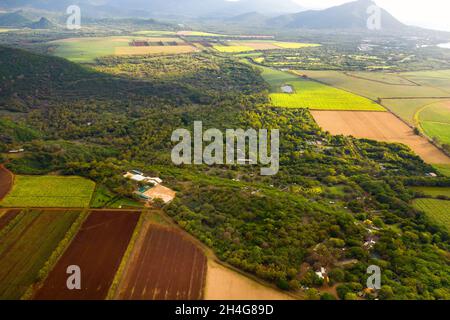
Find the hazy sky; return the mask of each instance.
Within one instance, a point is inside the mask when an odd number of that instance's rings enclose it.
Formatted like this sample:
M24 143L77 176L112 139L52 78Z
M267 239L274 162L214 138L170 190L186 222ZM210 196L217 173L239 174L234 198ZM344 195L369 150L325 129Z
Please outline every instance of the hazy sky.
M450 0L374 0L379 6L384 8L401 21L407 24L411 24L423 27L450 31ZM292 0L305 7L320 9L353 1L355 0Z

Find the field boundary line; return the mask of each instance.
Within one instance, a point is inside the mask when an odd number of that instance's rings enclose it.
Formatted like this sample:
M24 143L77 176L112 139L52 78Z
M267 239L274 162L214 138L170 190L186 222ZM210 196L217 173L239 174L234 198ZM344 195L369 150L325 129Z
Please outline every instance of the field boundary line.
M129 267L134 250L138 242L141 238L143 234L145 234L148 229L146 218L148 217L145 215L150 213L143 210L140 215L140 218L136 226L132 236L125 252L123 256L120 264L117 270L111 285L106 296L105 300L117 300L122 288L124 277Z
M0 170L2 170L6 172L10 175L11 179L11 183L10 188L2 198L0 198L0 206L1 208L1 203L11 192L14 186L15 182L16 176L2 164L0 164Z

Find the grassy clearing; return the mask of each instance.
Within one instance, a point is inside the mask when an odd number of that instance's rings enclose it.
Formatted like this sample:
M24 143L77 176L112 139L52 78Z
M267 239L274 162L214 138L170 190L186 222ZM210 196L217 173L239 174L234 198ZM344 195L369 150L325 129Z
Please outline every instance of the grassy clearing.
M413 190L422 192L425 194L433 197L444 196L450 197L450 188L444 187L412 187Z
M433 199L418 199L413 202L414 207L424 212L430 219L436 223L445 227L450 231L450 201Z
M89 180L79 177L42 176L16 176L13 188L6 198L0 204L2 207L36 207L81 208L88 207L90 201L95 187L95 183Z
M288 108L305 108L321 110L350 110L373 111L386 111L383 107L370 100L345 91L328 86L314 81L303 79L296 75L285 72L275 70L268 68L263 68L263 76L270 85L271 89L270 99L272 106ZM294 93L281 93L281 86L288 85L293 88Z
M39 272L43 267L51 255L79 215L79 212L71 211L52 212L30 211L23 212L12 221L9 226L0 233L0 280L0 299L20 299L27 289L31 285L39 280Z

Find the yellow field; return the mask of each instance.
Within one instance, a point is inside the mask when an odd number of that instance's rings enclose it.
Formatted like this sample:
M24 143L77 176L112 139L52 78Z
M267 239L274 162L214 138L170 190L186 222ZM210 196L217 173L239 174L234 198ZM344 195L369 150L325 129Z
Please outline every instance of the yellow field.
M298 49L303 48L314 47L321 46L318 44L302 43L284 42L273 42L272 44L278 47L280 47L284 49Z
M228 45L217 45L213 47L220 52L229 53L236 53L252 51L261 50L270 50L293 49L298 49L303 48L321 46L318 44L301 43L289 42L280 42L265 40L254 40L250 41L242 40L236 41L231 41L226 44Z
M231 46L215 45L217 46L213 46L213 48L220 52L225 53L237 53L250 51L254 51L255 49L251 47L247 46Z

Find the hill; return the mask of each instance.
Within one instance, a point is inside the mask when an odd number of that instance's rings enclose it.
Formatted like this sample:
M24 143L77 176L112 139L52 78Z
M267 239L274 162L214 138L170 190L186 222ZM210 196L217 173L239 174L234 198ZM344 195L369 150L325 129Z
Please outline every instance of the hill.
M0 14L0 26L3 27L21 27L25 26L30 23L31 23L31 21L25 17L19 12L11 12L13 13L8 13Z
M257 12L248 12L250 13L246 13L224 19L223 22L227 23L231 23L235 24L253 26L260 26L264 25L268 17L264 15Z
M86 16L93 17L135 17L138 12L140 17L156 17L173 16L196 17L212 16L219 17L229 17L255 11L261 13L265 13L273 15L300 11L301 7L291 0L245 0L235 1L213 0L106 0L102 1L92 0L80 0L75 2L83 6ZM55 11L61 11L71 4L75 1L65 0L56 1L36 0L4 0L0 6L6 8L31 8Z
M43 16L40 20L27 25L27 27L31 28L32 29L51 29L56 27L56 25L46 18L44 17Z
M368 8L377 4L370 0L360 0L333 7L323 10L310 10L294 14L284 15L280 16L269 21L269 25L275 25L280 27L291 28L320 29L367 29L367 21L371 14L367 13ZM406 26L396 19L390 13L381 8L381 28L387 30L403 30Z

